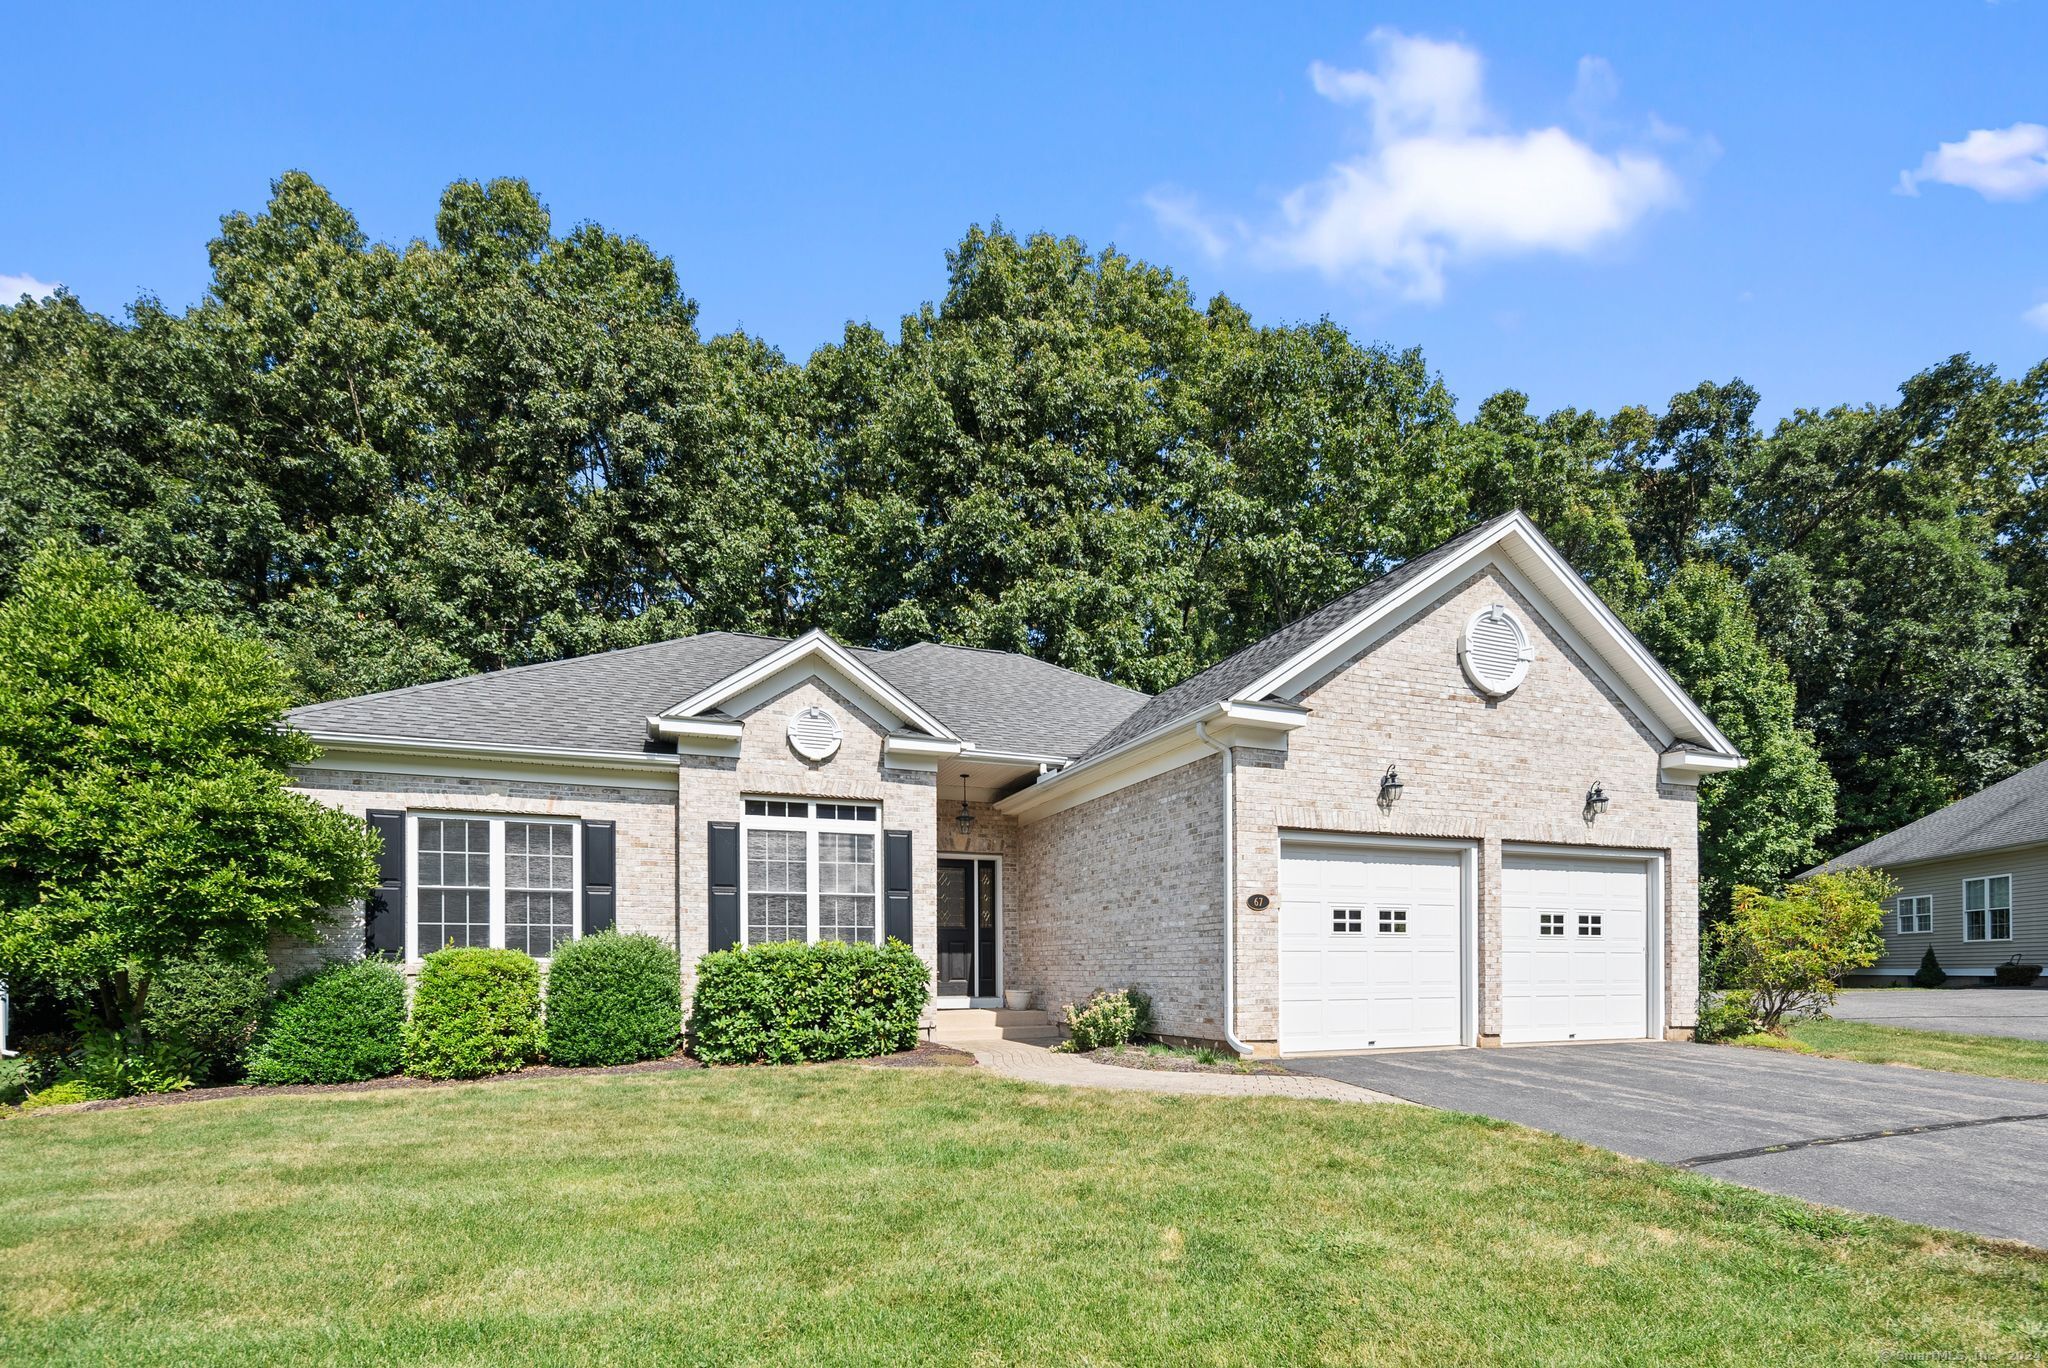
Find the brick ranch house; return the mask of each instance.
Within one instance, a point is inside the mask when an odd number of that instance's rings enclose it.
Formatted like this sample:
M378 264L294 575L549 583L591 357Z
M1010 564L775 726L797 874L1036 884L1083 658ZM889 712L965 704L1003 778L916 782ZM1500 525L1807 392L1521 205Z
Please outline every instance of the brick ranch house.
M935 1011L991 1008L1011 989L1045 1015L1100 988L1134 985L1152 995L1160 1033L1265 1054L1688 1035L1696 1020L1696 784L1743 762L1730 743L1519 511L1480 525L1153 698L1013 654L925 643L887 652L847 647L816 631L791 641L723 632L309 706L290 715L324 750L295 786L373 823L386 841L379 894L340 917L327 943L279 948L283 961L376 950L411 959L446 944L511 945L536 954L600 927L652 934L678 947L686 984L702 952L784 939L902 937L934 968Z

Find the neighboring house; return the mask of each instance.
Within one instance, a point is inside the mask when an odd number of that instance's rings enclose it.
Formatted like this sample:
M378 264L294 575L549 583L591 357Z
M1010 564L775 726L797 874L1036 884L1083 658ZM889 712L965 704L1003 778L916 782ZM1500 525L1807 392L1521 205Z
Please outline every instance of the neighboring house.
M790 641L722 632L306 707L291 716L324 750L298 787L373 822L386 838L383 890L308 954L383 950L410 959L445 944L510 944L537 954L601 926L653 934L679 947L686 980L704 951L785 939L902 937L934 967L937 1009L992 1006L1004 990L1027 990L1045 1013L1102 988L1135 985L1151 995L1162 1035L1234 1044L1258 1054L1686 1034L1696 1021L1696 783L1742 763L1730 743L1519 512L1477 527L1153 698L1017 655L929 644L885 652L846 647L817 631Z
M1991 977L1997 965L2018 956L2023 963L2041 964L2048 955L2048 763L2037 765L1844 854L1820 867L1828 871L1857 865L1880 869L1898 883L1899 894L1887 907L1884 958L1860 979L1890 979L1912 974L1930 946L1943 969L1953 976Z

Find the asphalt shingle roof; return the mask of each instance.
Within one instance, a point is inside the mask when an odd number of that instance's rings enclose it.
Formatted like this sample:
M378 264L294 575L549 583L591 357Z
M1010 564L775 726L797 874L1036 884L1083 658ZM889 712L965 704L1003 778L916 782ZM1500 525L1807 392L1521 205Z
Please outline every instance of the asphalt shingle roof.
M534 748L632 753L670 749L648 738L645 721L787 644L781 638L717 632L302 707L288 714L293 725L310 732L424 741L510 744ZM1145 701L1148 696L1021 655L923 643L897 652L853 651L860 660L962 737L983 749L1071 757Z
M1515 515L1511 512L1478 525L1431 550L1414 557L1375 580L1303 616L1192 677L1162 692L1099 738L1081 758L1092 758L1159 728L1186 719L1214 703L1235 697L1243 688L1438 563L1453 556Z
M1854 866L1889 866L2048 842L2048 761L2021 772L1829 861L1820 869L1833 870Z

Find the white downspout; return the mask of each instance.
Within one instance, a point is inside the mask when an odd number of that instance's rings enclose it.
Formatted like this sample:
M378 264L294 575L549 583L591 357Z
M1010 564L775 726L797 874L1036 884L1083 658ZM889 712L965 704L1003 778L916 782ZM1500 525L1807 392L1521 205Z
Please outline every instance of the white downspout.
M1235 897L1233 760L1232 748L1211 738L1204 720L1197 722L1195 730L1200 740L1218 752L1222 762L1223 835L1223 965L1224 987L1222 1025L1225 1042L1241 1057L1249 1057L1253 1052L1234 1034L1234 919Z

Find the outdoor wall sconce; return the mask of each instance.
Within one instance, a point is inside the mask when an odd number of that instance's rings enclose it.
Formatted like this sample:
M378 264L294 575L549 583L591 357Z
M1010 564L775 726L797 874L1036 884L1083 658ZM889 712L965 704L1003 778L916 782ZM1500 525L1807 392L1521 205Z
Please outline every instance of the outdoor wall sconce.
M1585 798L1584 811L1585 820L1590 821L1606 812L1610 801L1601 784L1596 781L1589 790Z
M1395 766L1390 764L1380 781L1378 801L1381 808L1390 808L1399 797L1404 787Z
M959 834L963 837L969 835L974 824L975 819L970 810L967 797L967 786L968 774L963 772L960 776L962 783L962 791L961 804L955 819Z

